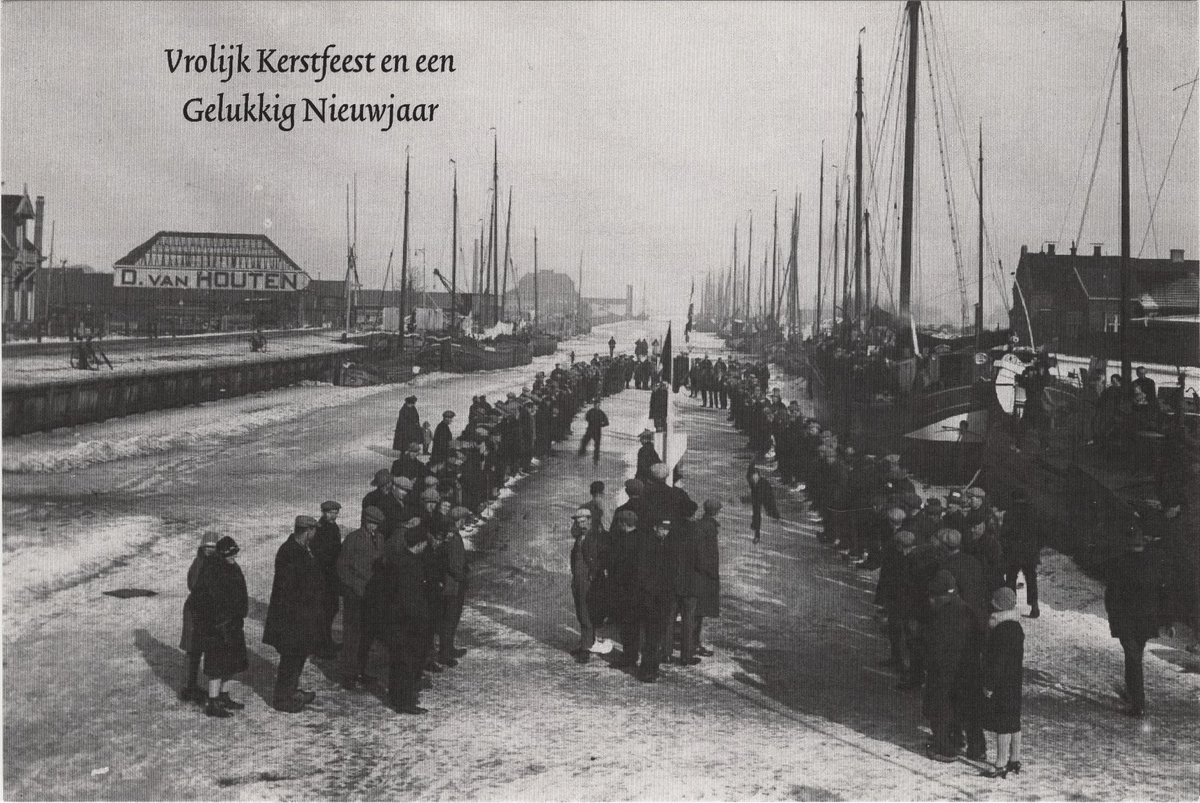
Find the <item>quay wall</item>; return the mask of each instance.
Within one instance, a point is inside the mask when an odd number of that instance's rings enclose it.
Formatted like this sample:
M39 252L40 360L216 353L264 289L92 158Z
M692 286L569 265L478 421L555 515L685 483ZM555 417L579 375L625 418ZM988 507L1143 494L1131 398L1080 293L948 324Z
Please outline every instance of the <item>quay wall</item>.
M262 355L261 359L154 368L140 373L93 373L74 379L5 386L3 390L3 433L6 437L88 423L149 411L183 406L294 385L304 380L331 381L344 360L366 350L361 347L349 346L334 352L273 356Z

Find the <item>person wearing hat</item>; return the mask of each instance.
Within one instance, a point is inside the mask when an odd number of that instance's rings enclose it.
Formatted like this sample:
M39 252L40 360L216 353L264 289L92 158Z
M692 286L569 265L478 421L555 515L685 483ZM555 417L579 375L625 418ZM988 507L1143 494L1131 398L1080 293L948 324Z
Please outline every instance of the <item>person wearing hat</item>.
M642 534L639 540L637 556L638 639L640 657L638 679L647 683L655 682L659 676L659 668L670 646L671 624L669 619L671 611L671 567L666 540L674 525L670 519L658 518L650 531Z
M1105 608L1109 622L1111 636L1119 640L1124 654L1124 688L1122 696L1128 706L1125 712L1134 717L1144 717L1146 708L1144 685L1143 656L1146 641L1158 636L1159 626L1158 616L1164 590L1159 573L1146 552L1146 540L1140 525L1136 520L1125 533L1125 550L1105 563L1102 574L1105 581Z
M927 749L930 759L942 762L955 762L958 748L956 734L956 716L959 712L959 676L962 665L970 661L967 643L975 627L974 615L957 594L955 577L946 570L939 570L927 586L930 611L925 630L925 658L924 663L926 675L922 703L922 712L928 722L933 737Z
M1005 513L1000 532L1000 538L1005 566L1005 585L1016 592L1018 574L1023 574L1026 588L1026 602L1030 607L1029 618L1040 617L1039 605L1037 568L1040 561L1040 553L1043 540L1040 523L1033 514L1027 495L1022 489L1016 489L1011 493L1009 509Z
M386 520L383 531L387 536L398 521L403 509L405 492L396 488L394 478L388 469L379 469L375 473L371 482L374 489L365 495L362 501L362 509L369 507L375 507L382 511Z
M395 429L392 449L399 451L406 451L410 445L415 443L420 450L423 440L420 417L416 407L417 396L407 396L399 412Z
M751 461L746 476L751 491L752 515L751 527L753 534L753 544L759 544L761 537L762 515L764 510L773 519L778 520L780 516L776 503L774 493L770 482Z
M621 657L614 662L613 666L619 668L631 668L637 665L640 640L638 597L638 551L642 533L639 527L639 514L632 509L626 508L615 511L613 519L613 526L608 539L608 548L605 553L605 567L611 587L611 594L614 604L613 617L618 628L622 651Z
M324 617L323 642L316 655L324 659L334 659L341 646L333 640L332 627L339 605L339 583L337 573L337 562L342 542L342 533L337 521L340 510L340 503L331 500L321 503L321 516L317 524L317 529L311 544L311 549L325 580L322 599L322 609Z
M216 545L220 537L218 533L206 530L203 534L195 556L188 570L186 579L189 594L183 607L181 636L179 648L186 653L186 664L184 684L179 693L180 701L204 703L206 698L204 691L197 683L197 675L200 670L203 651L195 633L194 601L190 592L194 591L197 578L203 565L216 555Z
M383 555L375 564L375 569L365 591L364 602L365 615L375 622L377 635L387 645L389 660L388 685L388 704L397 714L418 715L428 712L419 705L420 681L425 659L427 635L430 625L427 597L423 589L425 570L423 554L428 549L428 540L419 523L410 520L403 523L395 536L388 542Z
M703 516L695 525L695 537L698 541L698 552L696 560L696 570L699 576L699 586L692 642L695 646L695 654L704 657L713 656L713 650L702 643L703 619L720 616L720 562L718 537L720 525L716 518L722 507L721 501L706 499L703 504Z
M642 498L644 491L644 483L637 479L628 479L623 485L627 500L614 510L613 516L614 522L618 514L624 510L629 510L635 513L639 522L648 521L649 515L645 509Z
M642 481L648 480L650 467L662 460L657 452L654 443L655 432L647 428L640 433L639 438L641 445L637 454L637 465L635 478Z
M244 620L248 613L248 594L244 576L236 561L239 548L233 538L225 536L216 541L214 557L204 563L198 574L192 594L197 638L204 654L204 673L208 680L205 714L210 717L227 718L231 716L230 711L244 709L245 705L231 699L225 687L231 677L248 669L249 664L244 632Z
M650 467L650 478L643 483L642 505L651 521L656 516L668 519L678 524L688 520L699 508L683 488L670 486L666 482L670 472L666 464L660 462Z
M422 491L419 498L420 504L419 518L431 530L440 527L440 518L437 511L441 498L436 488L431 486Z
M367 585L372 575L374 562L383 555L386 540L381 530L387 519L379 508L372 506L362 510L360 528L349 533L343 542L337 563L337 571L340 589L343 599L343 644L340 656L339 674L343 688L354 691L360 683L367 683L372 679L363 673L369 657L370 648L374 640L369 626L364 620L363 604Z
M572 578L571 587L580 634L579 646L572 653L578 663L587 663L590 657L590 651L595 641L595 629L587 603L587 599L592 584L604 569L604 555L606 543L606 534L595 526L592 511L586 507L579 507L573 515L570 532L573 539L569 560Z
M467 508L458 506L451 508L446 518L448 525L441 547L444 578L442 589L442 612L441 625L438 632L438 663L452 668L457 666L457 660L465 651L455 648L455 638L466 596L469 570L465 546L461 533L462 528L471 514Z
M974 759L986 757L986 744L982 735L981 722L983 700L982 679L980 664L983 646L982 634L985 630L990 611L989 601L992 590L988 587L982 565L976 557L961 550L962 536L957 530L946 528L937 534L945 552L939 561L939 571L946 571L955 581L957 595L974 617L974 626L967 635L961 649L962 659L955 689L955 714L953 735L957 746L962 740L962 730L966 731L967 757Z
M391 474L395 477L407 477L414 481L421 481L428 472L426 464L420 460L421 446L416 443L411 443L405 452L393 461L391 468Z
M992 611L983 657L985 708L983 728L997 735L997 751L994 769L980 773L987 777L1004 778L1010 772L1019 773L1021 768L1021 718L1024 633L1016 607L1017 600L1015 592L1007 587L1001 587L993 594L991 602Z
M275 558L273 584L264 627L263 642L276 648L280 657L272 704L276 710L289 713L299 712L316 697L314 693L299 690L299 680L307 658L318 650L322 644L323 628L322 597L324 580L310 547L318 522L308 515L296 516L293 532L280 547Z
M436 463L444 461L450 452L450 445L453 440L453 435L451 429L451 424L456 414L451 410L445 410L442 415L442 419L437 426L432 439L431 463Z
M603 428L609 426L609 420L606 414L601 408L601 396L595 396L593 403L593 407L585 413L586 430L579 447L578 456L585 456L589 442L593 442L593 463L599 463L602 433Z
M916 538L913 532L900 528L887 534L887 543L884 548L875 598L876 605L882 607L886 616L885 633L889 642L889 656L881 665L895 668L903 674L908 673L910 661L906 660L907 645L904 636L905 617L901 602L901 577L905 558L915 548Z

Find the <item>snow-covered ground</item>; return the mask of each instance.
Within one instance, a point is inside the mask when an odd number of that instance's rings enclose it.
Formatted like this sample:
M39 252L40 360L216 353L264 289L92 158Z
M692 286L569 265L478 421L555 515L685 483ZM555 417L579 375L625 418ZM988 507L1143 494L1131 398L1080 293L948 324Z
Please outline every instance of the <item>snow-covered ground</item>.
M894 691L895 677L877 666L886 651L871 602L875 576L853 569L815 539L818 526L798 494L781 494L782 522L768 522L761 545L749 543L742 437L717 413L680 394L674 397L680 425L689 433L683 484L695 499L722 499L723 615L704 626L717 655L697 667L668 669L664 681L649 687L598 659L579 667L567 653L578 641L567 576L569 514L595 478L606 480L614 507L647 414L648 394L631 389L604 402L612 424L599 467L564 443L535 472L511 485L482 530L459 642L469 653L422 696L428 716L404 719L385 709L377 695L342 692L330 663L309 664L302 683L319 694L316 705L296 716L268 709L277 655L259 642L275 555L296 513L312 513L325 497L341 500L347 526L374 470L388 464L395 412L412 387L424 417L448 408L464 413L471 394L515 391L553 358L525 367L469 376L430 375L405 386L360 389L303 387L9 440L4 454L4 779L8 799L1100 799L1200 797L1195 725L1200 719L1200 688L1193 658L1167 642L1152 642L1146 661L1151 714L1143 723L1121 717L1112 687L1120 679L1120 650L1107 633L1098 588L1059 555L1044 556L1042 618L1023 621L1026 631L1025 770L1003 782L982 779L972 764L935 765L924 757L919 697ZM247 627L252 667L233 684L233 695L249 706L229 721L210 720L175 698L182 666L177 644L186 570L203 529L237 537L252 599ZM582 359L614 333L626 349L644 325L621 323L575 345ZM121 600L100 593L132 586L158 595ZM155 442L165 432L197 435ZM717 350L702 334L692 345ZM378 651L372 673L386 673Z

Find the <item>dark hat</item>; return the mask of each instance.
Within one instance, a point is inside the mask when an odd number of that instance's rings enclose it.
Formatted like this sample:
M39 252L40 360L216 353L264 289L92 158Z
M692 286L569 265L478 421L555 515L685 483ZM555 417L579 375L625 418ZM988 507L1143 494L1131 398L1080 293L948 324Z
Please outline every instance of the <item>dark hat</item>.
M450 410L445 410L442 415L443 419L454 419L455 415L454 411Z
M216 531L205 531L202 535L200 546L202 547L211 546L215 546L219 541L221 537Z
M417 401L417 397L415 395L411 395L405 398L405 403L414 403Z
M931 508L942 508L942 500L938 497L930 497L926 503L926 507Z
M641 496L644 491L644 485L642 481L637 479L630 479L625 481L624 486L624 490L629 497Z
M703 503L703 509L705 515L715 516L722 508L722 504L719 500L707 499Z
M299 532L308 529L315 529L317 526L317 521L313 517L306 515L300 515L295 518L294 525L295 532Z
M407 450L408 452L412 452L419 453L422 449L421 444L415 441L408 443Z
M372 506L368 506L362 510L362 517L363 521L378 524L383 524L386 520L386 516L378 507Z
M639 435L639 439L644 440L650 440L652 441L655 435L654 431L646 427Z
M448 516L454 521L458 521L467 518L471 515L471 511L467 508L462 506L456 506L451 509Z
M955 549L961 547L962 536L960 531L952 528L945 528L938 531L937 536L939 541L948 548Z
M1010 499L1011 503L1016 505L1027 504L1029 500L1028 494L1022 489L1018 488L1013 490L1010 495Z
M240 549L235 540L229 536L224 536L219 539L216 544L216 553L222 557L231 557L237 555Z
M379 469L374 475L371 484L376 487L381 487L390 483L393 481L392 475L388 469Z
M337 511L341 509L341 505L336 501L329 500L322 503L320 507L321 512Z
M415 525L411 525L404 530L403 537L403 541L405 545L411 547L423 541L427 540L427 534L420 528Z
M596 480L591 483L589 487L589 493L594 495L597 494L601 494L605 492L606 487L604 481Z
M981 498L985 498L987 494L984 489L977 487L972 487L967 490L966 494L973 497Z
M1015 609L1017 601L1016 592L1006 586L1001 586L992 595L991 602L993 609L997 611L1006 611Z
M618 512L615 517L616 524L626 526L636 526L638 521L637 513L632 510L626 509Z
M915 546L916 538L915 534L907 530L899 530L894 537L894 541L901 546Z
M954 577L949 571L943 569L938 571L934 578L929 583L927 589L932 596L941 596L947 594L954 593L957 587L957 582Z
M421 493L420 498L422 502L436 502L440 501L440 495L434 488L429 488Z

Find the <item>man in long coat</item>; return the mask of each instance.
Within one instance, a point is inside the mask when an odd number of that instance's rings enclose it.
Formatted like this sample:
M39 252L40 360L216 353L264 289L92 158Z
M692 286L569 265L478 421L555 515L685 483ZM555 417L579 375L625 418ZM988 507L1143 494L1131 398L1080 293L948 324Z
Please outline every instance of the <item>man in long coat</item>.
M264 628L263 643L276 647L280 658L272 705L277 710L290 713L298 712L316 697L313 692L299 690L299 679L307 658L321 646L323 634L322 596L325 581L309 546L317 528L317 521L308 515L295 518L294 531L279 549L275 561L273 585Z
M694 628L693 642L696 654L705 657L713 656L713 651L703 645L702 636L703 620L708 617L718 617L720 613L720 564L718 534L720 525L716 518L722 506L719 501L708 499L703 504L703 516L696 524L696 537L699 541L696 567L700 583Z
M419 706L420 679L425 659L427 634L430 626L426 595L423 586L424 561L421 554L428 546L427 534L418 526L401 531L389 542L384 557L376 561L366 595L366 608L377 622L380 635L389 648L389 673L388 694L390 706L399 713L415 715L427 713L426 709Z
M644 482L649 479L651 466L662 461L654 446L654 432L646 428L639 436L641 443L637 456L637 465L635 478Z
M660 382L658 386L652 390L650 399L649 416L653 421L656 431L665 431L668 414L668 385L664 382Z
M380 531L386 520L383 512L373 505L362 510L360 528L349 533L343 543L337 562L338 579L343 598L343 643L340 666L341 681L344 688L352 691L360 683L371 680L363 673L375 635L364 617L364 599L367 585L371 577L375 560L382 557L386 539Z
M453 436L451 429L451 423L456 415L452 410L446 410L442 416L442 420L437 426L434 433L432 445L430 463L434 464L444 461L450 453Z
M670 633L666 626L671 607L671 570L666 539L673 526L672 520L660 519L649 532L643 532L639 540L637 556L637 586L640 659L638 679L644 682L655 682L659 676L659 669Z
M1037 569L1040 559L1041 540L1040 525L1032 511L1027 494L1020 488L1012 492L1010 508L1005 513L1000 535L1005 565L1005 584L1015 592L1018 574L1024 574L1026 589L1026 600L1031 609L1029 615L1032 619L1040 616L1039 605Z
M922 710L929 723L932 735L928 756L936 761L951 762L956 761L957 747L953 733L955 717L954 701L960 667L969 651L966 646L974 626L974 615L957 594L955 580L948 572L940 570L928 586L931 608L924 637L926 679L925 683Z
M337 573L337 563L342 543L342 533L337 521L341 506L337 501L329 500L321 504L321 516L311 545L311 549L325 579L322 600L322 609L324 617L323 637L319 656L326 659L335 658L340 646L334 640L332 634L332 625L339 608L339 583Z
M1146 642L1158 635L1159 626L1158 613L1162 587L1158 573L1145 550L1145 539L1140 528L1135 526L1127 532L1125 552L1110 560L1104 568L1105 586L1105 607L1109 622L1111 635L1119 640L1124 654L1124 696L1129 706L1126 713L1136 717L1144 716L1146 704L1144 688L1143 655Z
M406 451L409 444L414 443L422 444L423 440L420 417L415 405L417 400L417 396L407 396L399 412L394 434L393 449L399 451Z
M587 599L591 586L603 569L604 533L593 526L592 512L587 508L583 507L576 510L572 518L571 534L574 539L570 554L571 584L577 619L580 629L580 644L573 653L578 663L586 663L590 657L590 651L595 641L595 629L587 603Z
M695 618L701 581L697 567L699 559L699 538L696 534L694 522L685 521L670 531L666 543L670 568L671 588L671 605L665 626L666 636L663 652L669 657L673 649L671 635L676 617L680 619L680 651L679 664L684 665L698 664L701 660L695 656Z

